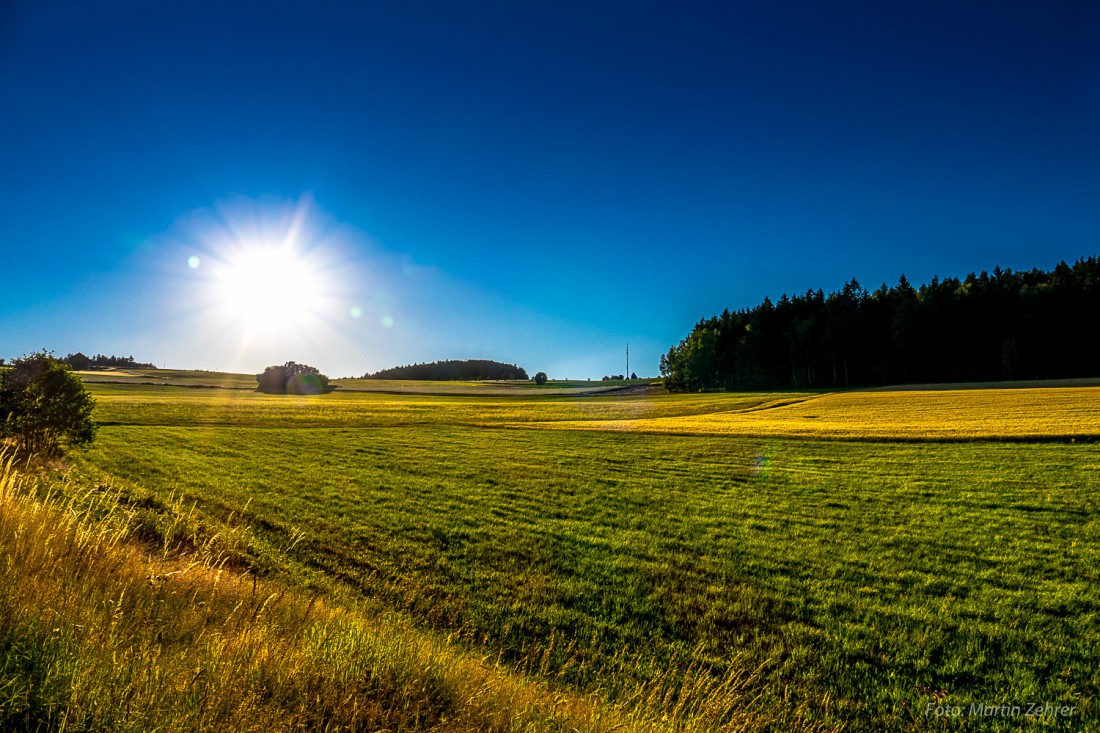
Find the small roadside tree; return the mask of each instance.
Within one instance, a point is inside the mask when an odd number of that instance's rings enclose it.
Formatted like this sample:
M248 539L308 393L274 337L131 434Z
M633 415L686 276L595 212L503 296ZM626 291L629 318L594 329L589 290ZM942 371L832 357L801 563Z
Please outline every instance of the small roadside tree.
M534 375L534 380L537 385L544 385L548 380L548 375L544 372L540 371Z
M59 455L69 447L90 444L94 438L96 427L91 417L95 401L69 366L44 350L12 361L10 368L0 374L0 436L13 442L20 454L53 457Z

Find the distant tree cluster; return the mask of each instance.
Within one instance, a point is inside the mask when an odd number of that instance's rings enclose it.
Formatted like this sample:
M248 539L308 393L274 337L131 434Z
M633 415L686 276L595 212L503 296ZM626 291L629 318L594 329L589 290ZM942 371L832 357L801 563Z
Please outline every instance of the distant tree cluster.
M68 447L87 444L93 441L96 426L92 419L94 400L68 365L43 351L13 360L9 368L0 373L0 438L11 442L19 454L49 457L59 455Z
M90 357L80 352L66 356L61 360L70 366L73 370L80 371L109 368L157 369L153 363L140 363L135 361L133 356L123 357L113 356L107 356L100 354Z
M258 384L257 391L269 394L313 395L331 392L333 388L329 383L329 378L314 367L290 361L281 366L268 366L263 373L256 376Z
M373 379L448 381L457 380L469 381L484 380L529 380L528 374L524 369L513 364L506 364L489 360L449 360L396 367L365 375L364 378Z
M606 375L602 377L602 381L607 381L624 380L627 378L621 374L616 375Z
M936 279L915 289L903 275L895 286L866 291L854 278L839 291L826 295L820 289L772 303L767 297L759 306L698 321L690 334L661 357L660 369L669 390L680 391L868 386L895 384L1082 377L1100 375L1100 342L1091 331L1100 318L1100 259L1093 257L1068 265L1064 261L1049 272L1036 269L1024 273L997 268L992 273L970 274L964 279Z

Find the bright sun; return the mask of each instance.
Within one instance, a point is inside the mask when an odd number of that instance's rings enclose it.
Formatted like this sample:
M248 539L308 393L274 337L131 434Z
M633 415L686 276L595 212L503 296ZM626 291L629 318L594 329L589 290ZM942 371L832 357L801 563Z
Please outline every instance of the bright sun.
M287 247L249 246L237 251L215 270L218 308L223 314L254 332L284 332L289 329L304 329L319 316L325 289L320 273L309 260Z

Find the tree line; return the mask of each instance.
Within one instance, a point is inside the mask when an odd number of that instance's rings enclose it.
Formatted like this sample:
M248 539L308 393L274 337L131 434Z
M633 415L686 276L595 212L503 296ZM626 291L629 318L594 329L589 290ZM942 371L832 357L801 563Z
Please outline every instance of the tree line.
M913 383L960 382L1083 377L1100 375L1100 341L1092 334L1100 315L1100 259L1092 256L1069 265L1063 261L1050 271L1015 272L999 268L961 279L936 277L916 289L903 275L895 286L868 291L853 278L838 291L826 294L820 289L773 302L768 298L755 307L700 320L688 335L661 357L660 370L670 391L853 387Z
M450 360L401 366L383 370L372 374L365 374L363 378L370 379L391 379L443 381L460 380L472 381L481 380L529 380L528 375L524 368L489 360L478 360Z
M93 369L113 367L118 368L149 369L157 369L153 363L142 363L136 362L133 356L123 357L98 354L90 357L80 352L67 355L60 360L69 365L73 370L84 371Z

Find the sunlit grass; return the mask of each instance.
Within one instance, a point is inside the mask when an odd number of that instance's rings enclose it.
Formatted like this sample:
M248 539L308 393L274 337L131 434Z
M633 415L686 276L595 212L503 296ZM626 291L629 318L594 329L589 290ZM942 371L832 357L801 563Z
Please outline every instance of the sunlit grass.
M97 401L97 420L107 425L150 425L252 427L350 427L436 425L497 425L518 422L637 419L651 417L699 415L766 405L779 400L797 399L799 395L770 393L679 395L658 393L624 397L594 395L590 396L523 397L527 390L512 396L401 394L374 392L341 392L315 397L267 395L241 390L191 389L169 386L152 389L148 386L94 383L89 386Z
M954 439L1100 439L1100 386L1050 389L1005 389L906 391L863 391L820 395L802 399L779 400L773 404L719 412L585 422L557 421L545 427L605 430L629 430L663 433L826 438L947 440Z
M381 617L458 655L492 659L496 671L537 691L530 725L594 727L582 711L562 724L543 694L579 700L601 718L675 729L793 730L822 724L856 730L925 730L939 724L922 714L929 702L988 703L1034 700L1075 706L1075 718L1044 721L1052 729L1079 730L1098 713L1100 534L1095 496L1100 488L1100 447L1088 440L1100 409L1095 388L887 392L523 397L352 393L305 398L264 396L250 391L94 385L102 427L96 448L75 458L71 484L115 486L121 506L134 509L132 536L149 546L201 554L214 537L226 571L264 574L266 583L296 591L370 624ZM1015 730L1020 720L980 720L982 729Z
M403 730L474 731L565 731L758 730L758 721L729 711L745 705L752 674L738 672L719 679L692 669L657 676L635 690L630 706L609 704L597 695L580 695L559 685L553 669L538 663L521 675L490 657L465 652L444 636L420 631L399 615L360 612L289 588L286 584L227 569L215 534L181 552L168 533L159 551L134 534L138 513L121 496L97 486L33 482L6 463L0 467L0 577L6 592L0 599L0 730L192 731Z
M209 388L255 390L257 383L255 375L217 372L164 369L149 370L145 369L113 369L109 369L78 372L85 384L114 384L174 386Z

